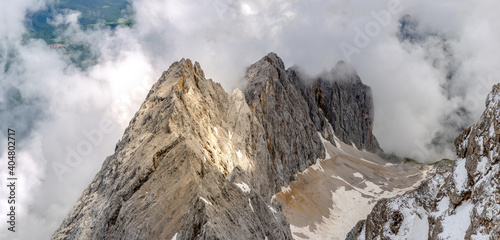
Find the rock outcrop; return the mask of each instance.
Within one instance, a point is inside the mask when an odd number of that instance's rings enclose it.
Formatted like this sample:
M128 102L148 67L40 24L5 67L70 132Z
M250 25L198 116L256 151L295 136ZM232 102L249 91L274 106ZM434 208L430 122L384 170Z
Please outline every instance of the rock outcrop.
M363 84L356 72L343 62L339 62L332 70L315 81L312 86L313 92L317 103L334 129L335 134L339 139L348 144L353 144L358 148L378 153L382 151L376 138L372 133L374 116L374 109L371 88Z
M54 234L52 239L173 239L292 239L290 227L283 214L280 205L271 199L274 194L296 177L296 173L304 170L319 159L326 156L321 137L335 144L334 129L313 94L313 89L307 86L293 69L286 70L283 63L276 54L271 53L250 67L246 76L248 84L244 92L236 89L229 95L220 85L205 77L200 65L184 59L173 64L154 85L117 144L114 153L104 161L102 168ZM348 134L343 138L370 150L369 144L362 144L365 138ZM345 125L354 118L364 116L362 111L347 118L339 118ZM363 99L370 102L360 107L371 109L371 99L367 94ZM355 120L357 124L371 122ZM333 104L345 104L341 102L329 101ZM339 110L334 114L344 114Z
M500 159L499 155L500 147L500 84L495 86L486 101L486 109L478 122L462 132L455 142L458 158L454 164L453 170L444 168L430 180L425 183L415 190L395 198L383 200L377 203L373 210L368 216L366 221L360 222L356 228L351 231L348 239L417 239L414 237L433 239L500 239Z

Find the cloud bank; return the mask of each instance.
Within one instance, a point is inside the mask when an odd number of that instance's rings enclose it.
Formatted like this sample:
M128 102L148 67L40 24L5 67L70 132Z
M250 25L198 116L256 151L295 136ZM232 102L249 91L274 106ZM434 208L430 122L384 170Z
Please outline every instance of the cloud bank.
M0 19L0 123L1 128L0 162L6 163L6 128L16 128L18 145L17 175L19 179L18 232L13 235L1 227L0 238L21 239L49 238L98 170L106 156L110 155L128 123L153 84L173 61L186 57L200 62L207 76L221 83L227 91L243 85L245 68L269 52L276 52L288 66L297 65L311 76L330 69L340 60L348 61L356 70L364 83L372 87L375 104L375 134L384 150L424 161L434 161L444 157L454 158L452 139L465 127L477 120L484 107L484 99L499 75L500 49L500 17L495 11L500 5L497 1L412 1L398 2L381 0L369 1L244 1L237 3L224 0L193 2L174 0L133 0L128 11L134 22L133 28L119 27L113 31L105 27L82 30L77 21L79 13L68 10L53 17L51 24L65 24L69 26L61 35L79 43L86 44L97 63L84 68L73 63L72 58L78 57L50 47L41 39L26 39L25 15L29 11L46 8L51 0L1 1L0 9L7 9ZM3 186L8 173L2 169L0 179ZM1 214L5 217L7 204L1 201ZM0 199L6 199L6 192L1 190Z

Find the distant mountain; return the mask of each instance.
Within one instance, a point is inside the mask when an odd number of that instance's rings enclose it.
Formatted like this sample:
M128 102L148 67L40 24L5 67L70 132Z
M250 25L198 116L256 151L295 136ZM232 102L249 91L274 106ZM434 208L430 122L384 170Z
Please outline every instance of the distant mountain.
M500 239L500 142L500 84L494 86L486 101L486 109L477 123L463 131L455 140L458 158L452 169L445 166L441 167L436 175L416 189L398 197L379 201L365 221L360 221L350 234L348 239Z

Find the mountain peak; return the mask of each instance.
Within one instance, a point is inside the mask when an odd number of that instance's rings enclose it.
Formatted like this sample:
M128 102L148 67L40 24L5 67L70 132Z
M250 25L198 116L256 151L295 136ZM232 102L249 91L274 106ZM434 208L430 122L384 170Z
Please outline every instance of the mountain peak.
M281 58L275 53L271 52L252 65L247 69L246 76L247 81L255 83L263 83L269 80L279 81L283 80L282 76L286 74L285 66Z
M212 80L207 80L199 63L197 61L193 64L191 60L182 58L182 59L171 64L168 70L163 72L160 78L152 87L146 98L146 102L151 102L155 103L161 100L165 100L168 96L172 97L171 93L175 93L179 96L191 98L198 95L199 91L205 91L207 87L213 84ZM213 83L221 88L219 83Z
M276 53L272 52L270 52L264 57L263 57L261 61L264 60L271 64L273 66L277 68L283 69L284 71L285 67L285 66L282 60Z
M200 80L205 80L205 76L203 71L198 61L193 64L191 60L182 58L182 59L171 64L171 65L167 71L165 71L159 82L164 82L161 80L180 81L179 85L183 86L184 80L194 80L196 84Z

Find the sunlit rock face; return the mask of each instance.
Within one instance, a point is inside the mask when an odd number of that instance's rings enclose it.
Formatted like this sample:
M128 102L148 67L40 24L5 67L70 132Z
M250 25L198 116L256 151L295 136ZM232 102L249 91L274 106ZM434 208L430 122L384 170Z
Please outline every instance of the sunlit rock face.
M188 239L197 236L236 239L241 233L260 237L273 236L277 238L290 238L288 225L281 213L270 206L271 192L269 177L270 162L265 141L264 130L247 105L243 93L237 89L230 94L226 93L220 84L206 78L198 63L192 64L191 60L182 60L173 64L154 85L116 147L115 153L106 159L101 170L54 235L54 239L82 238L89 239L147 239L180 237ZM244 191L227 179L237 165L249 191Z

